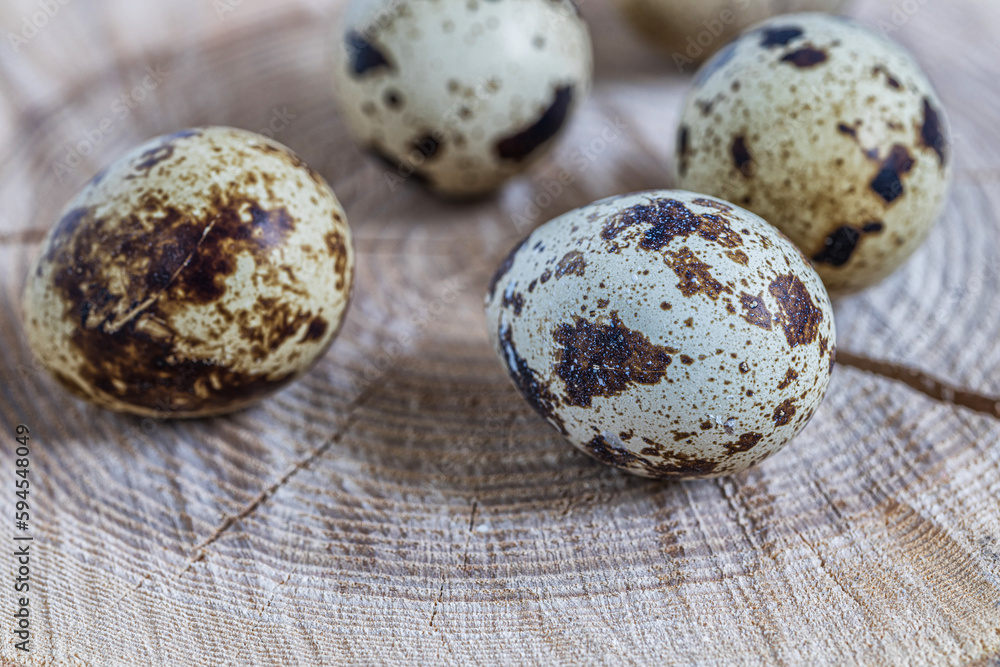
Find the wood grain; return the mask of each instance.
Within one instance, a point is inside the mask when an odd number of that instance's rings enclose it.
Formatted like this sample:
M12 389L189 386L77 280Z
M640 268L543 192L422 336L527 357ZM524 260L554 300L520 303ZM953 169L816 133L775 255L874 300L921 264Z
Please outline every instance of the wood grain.
M841 356L827 399L807 429L781 454L731 479L661 484L617 473L573 450L519 398L488 345L481 315L482 294L496 261L534 224L609 194L670 185L673 130L689 76L637 44L604 2L580 2L594 26L598 67L595 91L553 156L496 197L460 205L437 200L410 183L391 189L380 166L355 150L334 110L328 75L329 29L341 3L250 0L217 4L189 0L157 4L106 0L65 5L18 53L0 43L0 423L6 435L20 422L32 427L33 652L16 652L9 634L0 645L2 659L28 665L415 663L989 664L1000 651L1000 378L1000 223L1000 91L995 87L1000 6L990 1L857 2L855 14L910 47L938 85L954 123L957 180L944 218L913 259L881 286L835 304ZM99 168L149 136L207 122L260 130L279 112L290 118L275 137L299 152L333 184L355 229L359 268L354 304L332 351L306 378L252 409L225 418L167 423L113 415L71 399L34 366L22 339L18 301L29 259L63 203ZM57 174L54 165L106 117L114 127L69 173ZM112 108L158 65L165 75L123 119ZM31 0L17 0L0 10L4 35L38 7ZM12 471L13 435L0 437L2 470ZM562 169L573 178L552 196ZM13 559L3 558L7 582L13 578Z

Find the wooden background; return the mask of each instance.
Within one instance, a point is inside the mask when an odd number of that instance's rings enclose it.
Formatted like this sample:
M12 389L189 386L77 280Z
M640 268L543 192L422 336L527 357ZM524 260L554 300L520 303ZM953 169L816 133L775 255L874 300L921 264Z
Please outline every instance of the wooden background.
M442 203L409 183L391 190L379 166L352 147L333 108L328 62L335 2L250 0L75 0L57 10L15 53L8 38L0 41L0 447L3 545L12 545L14 426L32 428L32 653L14 651L11 628L13 558L2 555L2 657L31 665L579 662L759 664L987 664L1000 648L1000 260L999 3L988 0L861 0L853 12L911 48L938 86L952 118L958 175L945 216L923 248L888 282L836 304L841 356L827 400L806 430L782 454L735 478L662 484L621 474L574 451L519 398L488 345L481 312L482 294L496 261L533 224L612 193L668 186L674 128L688 75L633 42L604 0L580 1L593 26L598 67L595 91L552 157L492 199L464 205ZM90 175L143 139L186 126L211 123L272 130L328 178L347 208L358 250L356 296L342 334L311 374L253 409L223 419L171 423L117 416L73 400L31 364L19 326L19 295L30 257L61 206ZM0 7L2 33L22 31L22 18L40 12L38 0L6 0ZM574 180L554 197L542 194L564 167ZM66 150L90 137L96 145L77 163Z

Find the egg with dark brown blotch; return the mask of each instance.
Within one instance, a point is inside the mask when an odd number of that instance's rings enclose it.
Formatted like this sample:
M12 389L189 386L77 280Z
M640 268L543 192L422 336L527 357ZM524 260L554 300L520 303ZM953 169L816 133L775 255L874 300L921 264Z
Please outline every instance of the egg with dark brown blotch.
M831 294L849 293L876 284L900 266L924 241L943 209L952 175L952 154L945 108L926 75L906 50L852 20L820 14L799 14L778 17L754 26L717 54L699 70L683 110L676 146L677 186L722 197L753 211L781 229L811 259Z
M133 150L93 178L67 206L45 240L29 274L24 295L24 323L29 345L42 366L75 395L112 410L157 417L192 417L219 414L243 408L300 376L327 350L343 322L353 283L353 251L349 227L342 207L323 178L283 145L257 134L227 127L202 127L155 138Z
M715 477L741 471L779 450L806 425L825 395L834 361L835 330L830 300L817 274L790 241L760 217L717 198L680 191L651 191L605 199L570 212L539 227L514 248L495 273L485 301L489 336L510 378L529 404L572 444L601 461L641 476L674 478Z
M476 196L496 189L549 151L591 89L592 53L588 29L572 0L440 1L350 0L335 34L333 76L342 117L359 144L387 163L386 184L391 190L406 181L420 182L439 194L457 197Z

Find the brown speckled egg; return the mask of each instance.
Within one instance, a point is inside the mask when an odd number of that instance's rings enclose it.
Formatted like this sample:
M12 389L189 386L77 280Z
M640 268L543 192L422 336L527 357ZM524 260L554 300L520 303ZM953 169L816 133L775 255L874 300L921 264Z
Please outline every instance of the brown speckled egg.
M491 191L545 153L591 87L592 54L588 30L571 0L352 0L334 38L337 42L334 78L341 112L358 142L389 163L388 184L393 187L411 177L444 195L469 196Z
M910 56L898 46L851 20L819 14L781 16L752 28L706 63L698 74L685 106L678 134L676 161L679 187L723 197L758 214L779 228L810 257L831 293L848 293L876 283L897 268L923 241L942 211L951 176L951 157L944 109L929 80Z
M72 393L109 409L148 416L191 417L223 413L241 408L298 377L325 352L339 329L350 295L353 277L353 250L345 213L327 183L286 147L255 133L224 127L202 127L160 137L143 144L94 177L67 206L46 238L28 277L23 301L27 340L42 365Z
M700 62L711 55L742 30L771 16L782 13L812 11L841 12L848 5L848 0L617 0L626 17L635 30L652 44L671 54L675 63L683 70L687 64Z
M830 302L818 276L798 250L773 227L755 215L716 198L680 191L652 191L605 199L570 212L541 226L514 248L493 277L485 302L488 331L499 358L525 399L572 444L601 461L642 476L684 478L714 477L740 471L776 452L806 425L826 392L834 357L834 323Z

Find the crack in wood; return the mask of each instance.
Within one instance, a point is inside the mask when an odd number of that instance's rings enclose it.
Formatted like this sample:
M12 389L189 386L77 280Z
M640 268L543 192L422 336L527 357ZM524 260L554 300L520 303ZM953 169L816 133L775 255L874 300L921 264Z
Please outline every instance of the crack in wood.
M915 390L935 400L953 405L967 408L976 412L1000 419L1000 398L992 397L960 388L942 381L921 371L902 365L874 359L838 349L836 360L839 364L903 383Z
M348 404L346 418L340 429L324 443L311 451L291 466L280 479L262 491L236 514L226 516L220 525L216 527L212 534L194 547L195 553L184 566L175 572L172 579L177 579L182 576L197 563L205 559L209 554L208 547L218 541L225 532L238 522L248 517L300 471L307 468L315 461L322 456L347 433L356 418L358 408L372 396L378 385L373 381ZM131 595L140 589L154 575L150 572L136 585L115 602L111 608L115 608Z
M290 467L280 479L262 491L236 514L226 516L223 521L210 536L195 547L197 551L202 551L213 544L230 528L236 523L249 516L298 473L302 470L307 468L315 461L322 456L335 444L341 440L357 417L357 409L373 395L377 384L371 383L347 406L347 416L341 428L336 432L324 443L310 452Z

